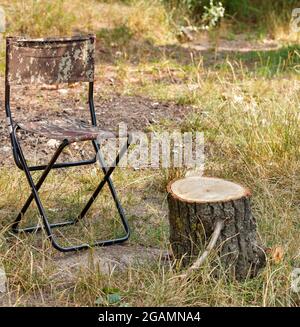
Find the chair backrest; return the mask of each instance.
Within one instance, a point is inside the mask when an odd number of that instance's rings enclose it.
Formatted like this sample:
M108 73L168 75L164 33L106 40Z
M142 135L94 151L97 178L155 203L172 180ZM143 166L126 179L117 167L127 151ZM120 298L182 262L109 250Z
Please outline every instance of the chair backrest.
M18 85L25 84L56 84L70 82L92 82L94 79L94 61L95 39L95 35L82 36L67 38L57 38L29 39L10 37L6 38L6 85L16 84Z

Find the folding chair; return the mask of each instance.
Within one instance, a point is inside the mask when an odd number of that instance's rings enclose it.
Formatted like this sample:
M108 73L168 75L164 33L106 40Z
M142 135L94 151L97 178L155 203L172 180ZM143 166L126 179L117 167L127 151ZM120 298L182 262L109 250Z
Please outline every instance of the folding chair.
M54 248L63 252L85 249L95 246L105 246L123 242L129 238L130 234L128 223L111 179L111 175L129 146L131 141L130 133L126 135L126 143L121 149L111 166L107 167L100 149L99 138L105 139L113 137L111 133L100 130L97 126L93 97L95 35L88 35L78 37L64 38L30 39L7 37L6 42L5 106L7 121L14 158L16 165L25 172L26 177L32 191L22 208L12 226L13 232L35 232L44 229ZM91 123L78 125L69 120L65 122L17 122L13 120L10 105L11 86L15 85L36 84L58 84L68 82L87 82L89 86L88 95L88 101L91 118ZM39 195L39 191L51 169L55 169L94 164L99 160L104 176L79 215L74 219L57 223L50 223ZM51 229L76 224L84 217L106 183L112 196L126 234L120 238L96 241L92 244L83 244L64 247L59 245ZM27 162L17 135L17 130L23 130L27 132L62 141L47 165L28 166ZM74 142L91 141L95 152L94 158L73 162L56 162L65 147ZM42 220L42 226L32 226L24 228L19 228L19 224L33 200L35 201ZM38 181L35 184L30 171L43 171Z

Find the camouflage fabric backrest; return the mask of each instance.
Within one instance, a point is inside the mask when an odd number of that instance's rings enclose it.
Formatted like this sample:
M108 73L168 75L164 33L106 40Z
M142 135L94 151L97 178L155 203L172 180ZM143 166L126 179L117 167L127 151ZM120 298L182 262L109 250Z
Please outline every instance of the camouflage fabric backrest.
M94 34L82 37L34 39L27 39L8 37L6 41L7 60L6 67L6 83L11 84L56 84L70 82L92 82L94 79L94 60L95 38Z

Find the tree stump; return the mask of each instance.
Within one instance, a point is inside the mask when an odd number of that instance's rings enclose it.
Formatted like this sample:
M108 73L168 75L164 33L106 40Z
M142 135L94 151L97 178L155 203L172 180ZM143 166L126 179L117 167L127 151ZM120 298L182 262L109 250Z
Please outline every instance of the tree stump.
M168 195L170 234L170 241L175 258L181 260L184 267L190 264L195 258L199 257L200 251L203 251L203 245L212 237L217 224L219 229L217 237L215 241L219 257L218 259L223 269L229 270L236 280L243 280L248 277L254 277L265 264L265 254L257 240L256 231L256 222L251 212L250 201L250 194L249 190L237 184L231 182L216 178L192 176L170 182L167 187Z

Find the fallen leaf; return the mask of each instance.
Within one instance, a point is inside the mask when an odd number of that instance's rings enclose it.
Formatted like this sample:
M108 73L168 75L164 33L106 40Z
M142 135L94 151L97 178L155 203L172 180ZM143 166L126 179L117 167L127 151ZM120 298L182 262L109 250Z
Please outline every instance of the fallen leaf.
M280 246L278 246L274 248L271 253L273 261L277 264L281 263L283 259L284 253L284 251L282 247Z

